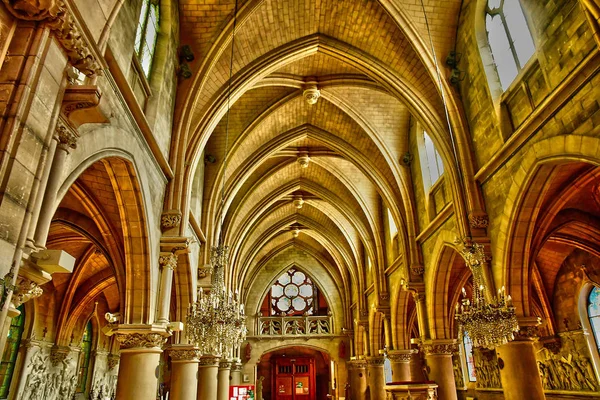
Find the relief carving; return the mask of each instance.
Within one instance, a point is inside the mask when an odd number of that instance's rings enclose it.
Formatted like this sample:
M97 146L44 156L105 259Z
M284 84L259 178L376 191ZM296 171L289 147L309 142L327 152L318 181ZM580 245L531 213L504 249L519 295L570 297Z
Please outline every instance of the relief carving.
M498 366L497 356L494 351L490 351L477 349L475 352L475 362L477 381L477 387L482 388L502 388L500 376L500 370Z
M180 226L181 221L182 217L180 211L169 211L171 212L166 212L161 215L161 227L163 231L175 228Z
M28 301L34 298L40 297L43 293L42 289L39 285L27 278L19 276L17 282L16 288L12 298L13 303L16 308Z
M159 257L159 265L163 268L167 268L171 270L175 270L177 268L178 262L178 256L172 253L162 253Z
M70 399L74 396L77 384L77 378L74 366L64 358L55 366L49 365L52 358L45 354L44 350L40 349L33 356L28 367L30 371L27 377L24 390L20 398L22 400L53 400Z
M455 382L457 388L464 388L465 386L464 378L462 369L460 365L460 359L454 355L453 360L453 370Z
M107 359L107 363L108 371L112 371L118 364L120 360L120 357L117 355L113 354L109 354Z

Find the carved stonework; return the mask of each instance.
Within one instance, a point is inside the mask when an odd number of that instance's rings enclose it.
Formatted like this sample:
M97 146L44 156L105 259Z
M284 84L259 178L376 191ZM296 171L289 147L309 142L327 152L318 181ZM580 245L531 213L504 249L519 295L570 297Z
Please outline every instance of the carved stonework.
M474 353L475 363L477 378L477 387L482 388L501 388L500 370L499 370L497 357L495 351L476 349Z
M415 264L417 265L411 265L410 268L411 269L411 273L418 276L422 276L424 274L425 270L424 266L419 264Z
M367 365L367 363L366 361L361 359L362 360L352 360L347 362L347 368L350 370L362 369L362 370L366 369Z
M383 366L385 361L385 357L381 356L373 356L365 358L367 366Z
M118 364L120 360L120 358L118 355L114 354L109 354L107 358L107 366L109 371L112 371Z
M387 355L391 362L395 362L393 363L400 362L410 362L413 356L417 351L415 350L392 350L387 353Z
M64 119L75 129L84 124L89 123L106 123L108 121L104 114L100 111L99 106L102 95L98 87L94 85L69 85L65 90L61 107L61 112Z
M471 213L468 217L471 228L478 229L484 229L488 228L489 222L489 218L487 214L483 213Z
M181 221L182 217L181 213L178 211L171 211L161 214L161 229L164 231L172 229L180 226Z
M178 263L178 256L172 253L161 253L159 257L159 263L162 269L163 268L168 268L172 270L176 270Z
M320 92L317 87L316 85L310 85L312 86L306 88L303 93L304 98L307 103L307 104L312 105L316 104L320 96Z
M69 354L71 350L67 347L57 346L53 346L51 349L50 356L49 358L52 365L55 366L64 363Z
M79 138L79 134L68 126L67 124L60 120L58 121L56 128L56 137L58 141L60 147L65 150L74 149L77 147L77 141Z
M203 266L205 267L199 267L198 270L198 280L204 279L211 275L213 271L213 270L212 266L208 265Z
M221 360L219 363L219 369L231 369L233 364L233 362L229 360Z
M465 385L463 373L462 369L460 365L460 360L457 356L453 356L453 370L455 382L457 388L464 388Z
M140 348L146 348L161 347L165 343L167 339L162 335L158 333L117 333L117 339L121 345L121 349Z
M19 276L17 282L16 288L12 298L13 303L16 308L28 301L34 298L40 297L43 293L42 288L36 283L27 278Z
M30 362L26 367L29 372L25 381L23 390L19 399L26 400L56 400L69 399L73 398L77 385L76 364L66 362L69 359L64 359L55 365L51 363L53 355L47 356L47 349L39 349L32 357Z
M423 350L426 355L452 355L458 352L458 347L457 343L453 342L444 342L438 343L432 342L434 343L427 343L423 345Z
M232 372L237 372L242 370L242 368L243 364L239 362L235 362L237 363L233 363L231 369Z
M173 361L194 361L199 359L202 355L200 349L172 349L168 352L170 356Z
M219 366L219 364L220 358L215 356L204 356L199 359L199 365L202 366L208 367L209 366Z

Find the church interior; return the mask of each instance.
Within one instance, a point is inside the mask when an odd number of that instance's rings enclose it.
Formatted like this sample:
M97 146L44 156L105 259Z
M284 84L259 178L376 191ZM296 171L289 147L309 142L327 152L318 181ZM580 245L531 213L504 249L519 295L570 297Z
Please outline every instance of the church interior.
M0 7L0 335L0 399L23 400L527 400L600 398L600 0L2 0Z

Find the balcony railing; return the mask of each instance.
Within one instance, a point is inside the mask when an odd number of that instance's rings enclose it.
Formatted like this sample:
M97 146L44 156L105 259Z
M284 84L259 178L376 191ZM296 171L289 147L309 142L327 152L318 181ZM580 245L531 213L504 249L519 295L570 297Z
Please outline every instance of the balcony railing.
M258 336L283 336L334 335L332 316L287 316L281 317L277 316L271 317L258 316Z

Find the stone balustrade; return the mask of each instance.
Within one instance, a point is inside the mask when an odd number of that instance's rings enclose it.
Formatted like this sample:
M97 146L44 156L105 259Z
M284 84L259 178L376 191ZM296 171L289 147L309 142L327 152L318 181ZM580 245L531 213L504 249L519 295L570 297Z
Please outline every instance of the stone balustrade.
M296 336L333 335L333 321L331 316L279 316L267 317L259 316L257 334L260 336Z

